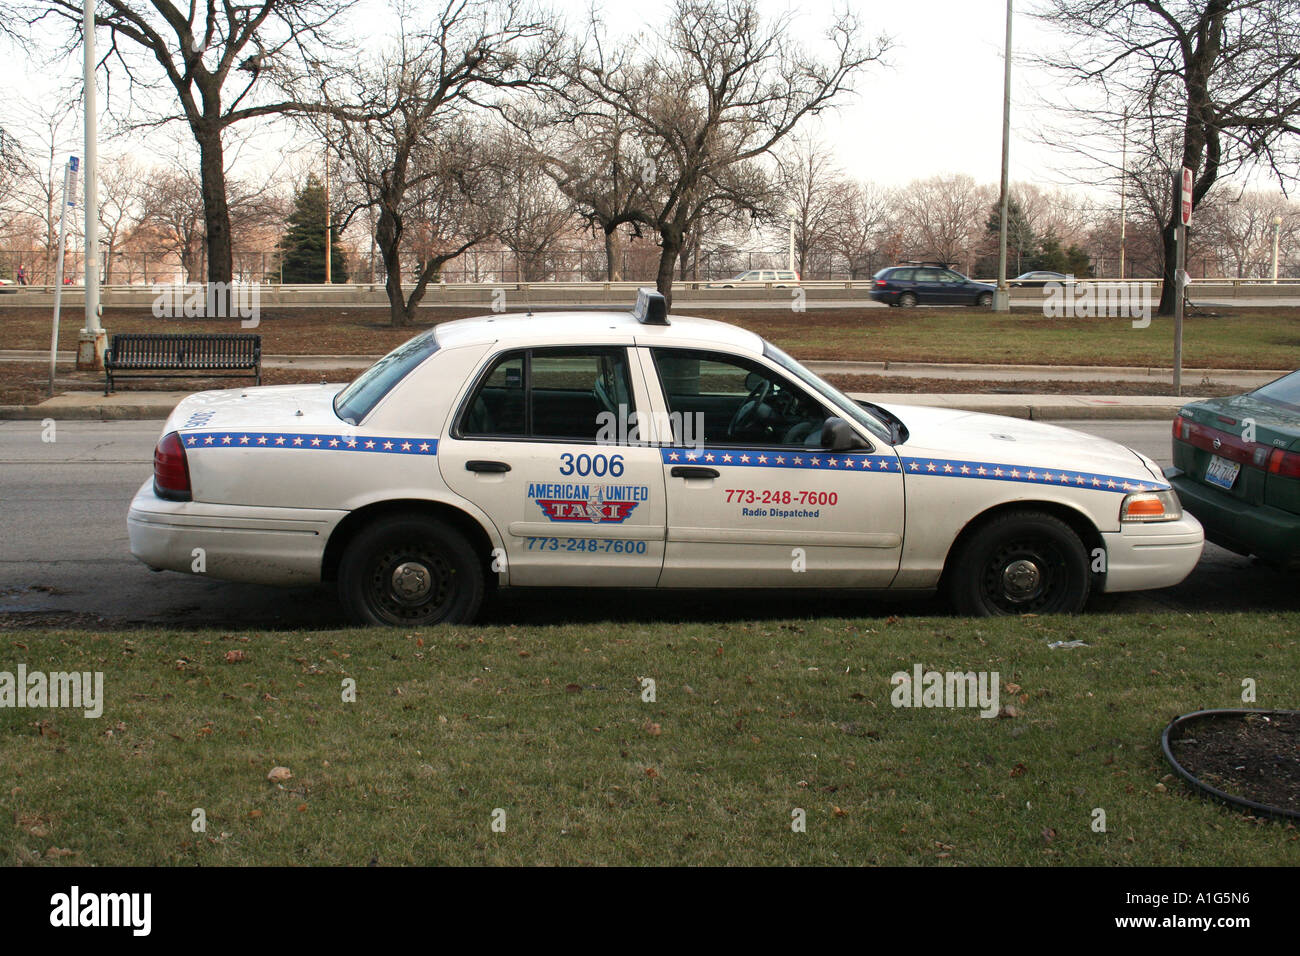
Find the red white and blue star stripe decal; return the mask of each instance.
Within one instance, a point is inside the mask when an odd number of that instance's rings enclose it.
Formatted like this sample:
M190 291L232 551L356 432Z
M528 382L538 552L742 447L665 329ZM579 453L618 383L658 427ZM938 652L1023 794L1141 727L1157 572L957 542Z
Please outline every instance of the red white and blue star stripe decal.
M815 450L728 448L693 449L671 447L660 449L664 464L720 465L734 467L788 468L860 473L901 472L908 475L1015 482L1121 493L1168 490L1171 485L1151 479L1143 479L1077 470L970 460L870 454L838 454Z
M206 431L183 433L182 438L186 449L213 448L265 448L323 450L381 454L436 455L437 439L346 434L243 431Z

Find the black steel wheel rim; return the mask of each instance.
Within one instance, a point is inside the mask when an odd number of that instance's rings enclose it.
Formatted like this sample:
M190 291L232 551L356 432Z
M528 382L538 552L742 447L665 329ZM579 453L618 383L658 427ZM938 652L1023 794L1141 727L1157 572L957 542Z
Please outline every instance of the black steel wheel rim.
M373 609L382 617L393 622L411 623L435 620L443 615L455 599L457 588L455 569L443 554L424 546L417 545L392 548L377 556L366 579L366 596Z
M987 602L1000 611L1009 614L1035 613L1048 607L1059 599L1059 593L1068 580L1067 562L1064 552L1052 542L1041 540L1021 540L1007 543L997 549L985 564L980 577L981 594Z

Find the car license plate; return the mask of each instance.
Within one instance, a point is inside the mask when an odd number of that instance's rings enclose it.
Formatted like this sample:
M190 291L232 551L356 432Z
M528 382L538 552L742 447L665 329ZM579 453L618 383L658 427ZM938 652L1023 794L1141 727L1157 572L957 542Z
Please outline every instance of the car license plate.
M1207 483L1229 490L1232 488L1241 468L1239 463L1226 460L1217 456L1213 456L1206 470L1205 479Z

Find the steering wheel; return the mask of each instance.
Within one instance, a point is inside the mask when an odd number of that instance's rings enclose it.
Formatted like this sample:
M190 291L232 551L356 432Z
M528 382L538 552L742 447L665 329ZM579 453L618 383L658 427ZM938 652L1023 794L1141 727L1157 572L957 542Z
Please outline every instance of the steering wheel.
M728 426L727 433L728 437L735 437L738 431L750 426L772 390L772 384L770 380L764 379L754 387L733 415Z

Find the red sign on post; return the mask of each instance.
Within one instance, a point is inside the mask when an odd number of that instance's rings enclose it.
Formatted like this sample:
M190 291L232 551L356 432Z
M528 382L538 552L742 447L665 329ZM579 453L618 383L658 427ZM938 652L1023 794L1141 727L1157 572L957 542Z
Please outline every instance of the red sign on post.
M1184 226L1189 225L1192 219L1193 203L1193 170L1183 166L1181 177L1181 221Z

